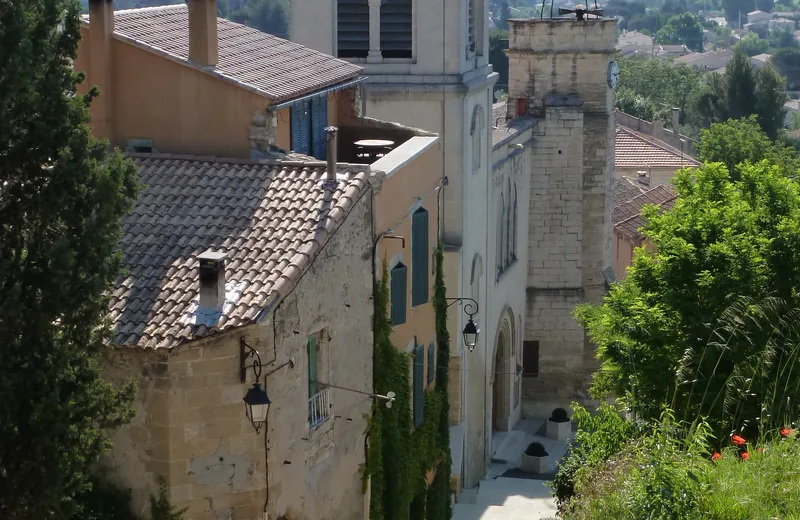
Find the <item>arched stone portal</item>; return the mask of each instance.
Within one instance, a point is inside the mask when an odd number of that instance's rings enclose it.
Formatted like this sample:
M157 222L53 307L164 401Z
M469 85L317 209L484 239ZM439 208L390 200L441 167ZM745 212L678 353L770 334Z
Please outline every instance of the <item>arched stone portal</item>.
M514 337L513 315L509 312L504 312L500 324L494 350L492 361L492 431L504 431L509 429L511 410L511 396L513 379L511 365Z

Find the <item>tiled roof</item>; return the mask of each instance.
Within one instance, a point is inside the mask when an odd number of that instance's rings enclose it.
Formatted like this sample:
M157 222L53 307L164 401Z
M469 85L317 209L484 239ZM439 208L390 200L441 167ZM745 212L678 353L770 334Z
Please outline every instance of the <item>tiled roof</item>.
M291 99L356 77L363 72L362 68L331 56L222 18L218 18L218 63L213 72L245 85L275 101ZM188 6L183 4L148 8L114 11L115 36L131 40L137 45L164 53L188 63L189 47Z
M693 166L699 166L699 162L686 155L657 139L618 125L616 131L615 166L619 168L673 167L677 169L682 167Z
M634 180L623 176L621 177L615 177L612 182L613 187L614 207L615 207L643 193L646 189L646 188Z
M678 196L673 187L669 185L660 185L638 195L627 201L619 203L615 203L613 210L612 220L615 230L632 238L637 239L643 238L639 231L645 224L645 220L641 214L642 207L647 204L653 204L658 206L665 211L672 208Z
M369 184L369 173L347 170L339 172L335 192L325 185L326 168L324 163L250 161L151 155L133 155L144 186L132 211L123 221L123 237L120 243L124 258L124 272L116 281L110 304L110 315L115 327L114 344L150 348L171 348L186 340L252 323L267 306L288 294L302 273L307 269L330 235L337 229ZM203 314L196 316L199 288L197 255L209 249L227 252L225 304L217 321L210 323Z

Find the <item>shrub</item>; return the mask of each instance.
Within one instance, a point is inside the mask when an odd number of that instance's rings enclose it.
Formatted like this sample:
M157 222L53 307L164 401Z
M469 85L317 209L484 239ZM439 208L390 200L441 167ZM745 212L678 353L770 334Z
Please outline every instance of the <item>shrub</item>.
M641 428L620 415L620 410L609 404L602 404L595 415L590 414L586 409L574 402L571 406L574 411L573 418L577 424L577 432L564 457L559 461L556 474L552 482L548 484L556 497L561 508L574 493L574 481L577 474L585 468L601 464L620 451L628 441L640 435Z
M559 423L569 422L570 420L568 412L563 408L557 408L553 410L550 419L551 421Z
M525 451L526 455L534 457L544 457L549 455L544 446L544 445L538 442L533 443L529 444Z

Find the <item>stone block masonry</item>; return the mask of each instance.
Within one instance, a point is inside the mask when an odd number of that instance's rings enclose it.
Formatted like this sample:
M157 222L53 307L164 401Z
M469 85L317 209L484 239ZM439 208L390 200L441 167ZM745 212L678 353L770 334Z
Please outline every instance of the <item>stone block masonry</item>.
M538 375L523 378L523 416L543 416L557 406L566 406L571 401L588 402L587 389L595 367L594 348L573 316L575 304L601 301L605 290L604 269L611 266L611 183L614 173L614 94L607 82L608 66L614 54L616 20L509 20L509 114L523 106L538 119L531 150L530 195L528 235L528 280L524 340L538 342Z

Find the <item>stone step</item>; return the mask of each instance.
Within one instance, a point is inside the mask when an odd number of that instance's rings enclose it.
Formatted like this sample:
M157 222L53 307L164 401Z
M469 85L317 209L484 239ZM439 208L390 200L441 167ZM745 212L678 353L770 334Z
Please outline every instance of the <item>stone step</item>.
M513 431L503 432L502 438L497 433L495 438L499 440L492 456L492 462L499 463L507 463L514 460L519 457L527 445L525 432L512 430Z
M549 490L545 485L545 481L532 479L527 479L501 478L480 481L476 503L477 507L502 506L507 509L527 511L529 518L544 518L555 517L557 510L555 501Z
M555 513L549 514L541 516L529 509L521 508L514 508L499 506L481 506L465 504L454 504L452 520L536 520L555 519Z

